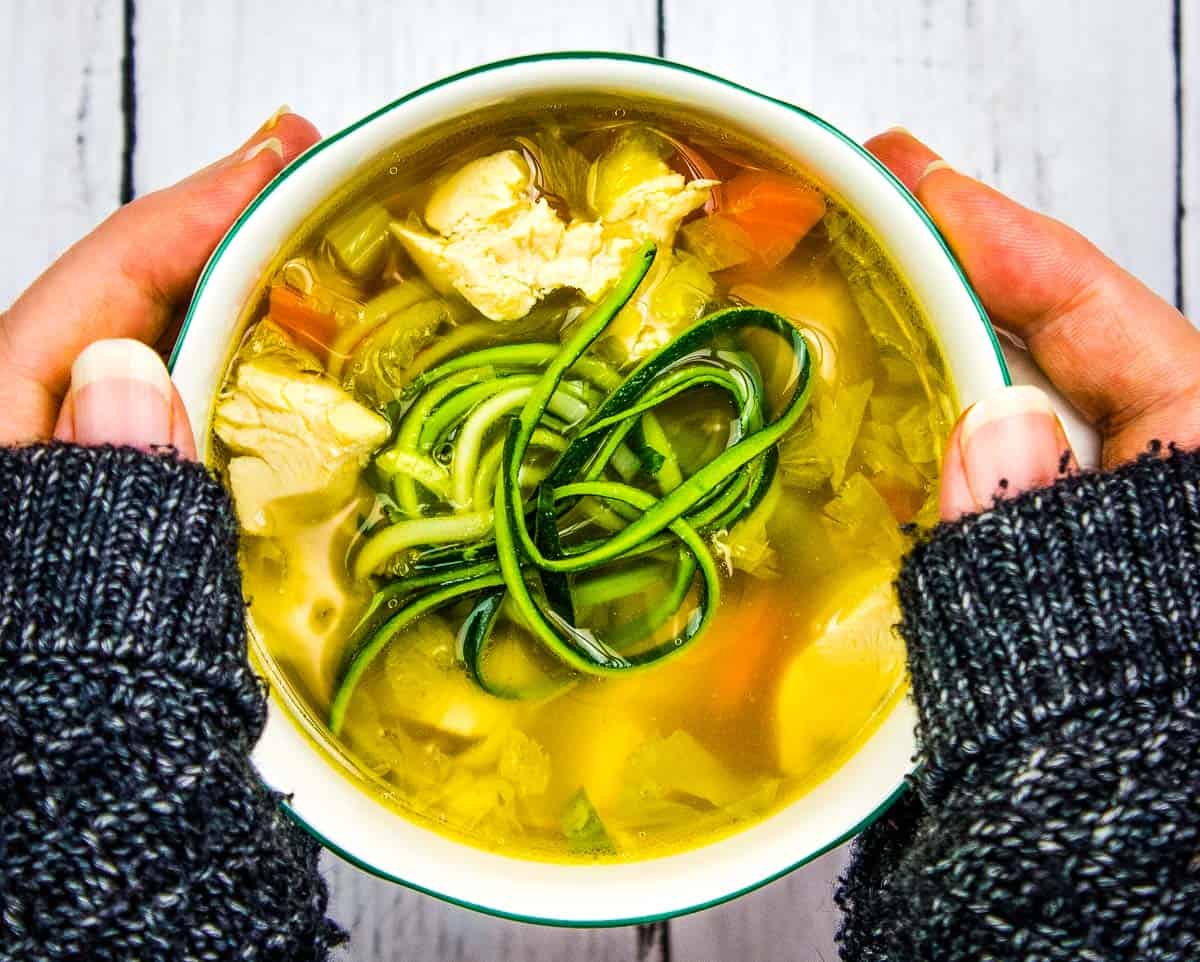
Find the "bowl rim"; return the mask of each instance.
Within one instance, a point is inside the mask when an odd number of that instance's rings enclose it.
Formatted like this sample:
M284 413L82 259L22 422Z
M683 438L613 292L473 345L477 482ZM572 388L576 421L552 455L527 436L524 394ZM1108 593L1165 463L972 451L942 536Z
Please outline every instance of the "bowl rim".
M244 209L215 248L196 285L167 366L173 372L203 294L218 261L249 218L275 190L317 154L405 104L461 80L504 69L537 63L608 60L677 72L724 86L738 93L784 109L816 124L864 159L901 196L938 244L966 293L991 344L1002 382L1010 386L1012 380L998 337L983 306L942 233L918 201L897 177L861 144L822 117L805 108L699 68L658 57L628 52L584 50L570 50L528 54L492 61L450 74L414 89L317 142L285 166ZM562 928L607 928L650 923L695 913L739 898L787 875L846 842L879 820L906 790L916 766L910 765L906 774L885 799L855 825L826 844L753 883L684 908L631 917L591 919L565 919L516 913L463 899L408 880L368 862L335 843L298 812L285 797L280 800L281 807L296 824L329 851L370 874L453 905L505 920Z

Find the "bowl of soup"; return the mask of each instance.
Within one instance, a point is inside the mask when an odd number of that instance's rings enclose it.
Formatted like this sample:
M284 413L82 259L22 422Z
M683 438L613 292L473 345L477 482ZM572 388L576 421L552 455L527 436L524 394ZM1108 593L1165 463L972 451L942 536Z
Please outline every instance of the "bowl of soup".
M207 265L171 363L206 460L230 488L238 517L252 659L271 687L270 719L253 761L297 821L330 848L375 874L498 916L569 925L616 925L690 912L752 889L828 850L875 820L903 789L915 749L893 579L914 527L935 522L941 448L958 411L1008 378L986 317L937 231L908 193L859 145L813 114L696 70L636 56L582 53L530 57L480 67L413 92L315 146L281 173L239 219Z

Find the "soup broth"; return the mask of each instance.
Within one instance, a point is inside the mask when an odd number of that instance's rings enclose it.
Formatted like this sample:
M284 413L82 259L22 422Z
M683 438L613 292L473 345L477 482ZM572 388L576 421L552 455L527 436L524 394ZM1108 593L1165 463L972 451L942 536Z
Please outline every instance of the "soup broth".
M904 285L855 213L765 146L670 112L594 102L510 105L387 153L316 211L265 272L215 406L211 459L231 487L242 528L242 563L254 629L286 687L347 754L369 792L408 817L495 852L551 860L630 860L702 845L778 810L836 769L868 737L904 689L904 655L891 583L911 525L935 521L940 452L956 402L936 340Z

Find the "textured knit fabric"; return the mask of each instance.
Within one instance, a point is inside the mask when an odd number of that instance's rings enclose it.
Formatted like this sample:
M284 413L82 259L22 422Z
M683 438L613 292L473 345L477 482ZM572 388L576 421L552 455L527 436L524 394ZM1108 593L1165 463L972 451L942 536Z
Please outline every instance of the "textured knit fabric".
M200 466L126 449L89 449L62 445L0 450L0 958L16 960L320 960L342 935L325 917L326 889L316 870L318 847L280 814L278 799L262 787L247 759L265 721L265 694L247 664L243 605L235 552L236 531L226 495Z
M1148 457L1115 472L1070 478L933 533L905 562L899 584L919 726L920 770L909 796L862 838L838 899L848 915L840 936L843 957L852 962L1001 962L1200 959L1200 456L1177 454L1165 459Z

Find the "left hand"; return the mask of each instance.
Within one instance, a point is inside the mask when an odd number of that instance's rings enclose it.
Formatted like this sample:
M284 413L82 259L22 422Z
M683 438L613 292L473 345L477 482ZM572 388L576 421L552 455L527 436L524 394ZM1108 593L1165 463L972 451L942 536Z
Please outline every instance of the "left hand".
M22 444L55 438L87 444L173 445L183 457L195 458L195 446L184 409L159 356L148 345L169 351L200 272L220 239L249 202L284 165L320 138L312 124L296 114L282 113L272 117L236 151L173 186L145 196L119 209L94 231L64 253L0 318L0 444Z

